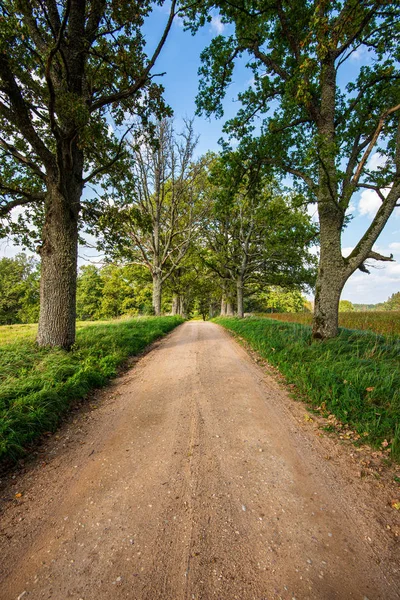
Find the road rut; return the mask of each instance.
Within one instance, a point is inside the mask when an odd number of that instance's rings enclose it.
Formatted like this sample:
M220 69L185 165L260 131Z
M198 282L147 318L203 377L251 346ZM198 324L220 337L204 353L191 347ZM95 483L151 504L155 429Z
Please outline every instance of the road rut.
M248 357L247 353L219 325L191 321L179 327L102 394L103 401L79 430L76 444L60 443L42 466L13 484L23 495L3 513L1 544L0 599L114 600L251 600L292 599L301 600L390 600L400 598L399 550L380 529L368 490L347 474L341 461L326 461L326 442L299 424L298 410L283 389Z

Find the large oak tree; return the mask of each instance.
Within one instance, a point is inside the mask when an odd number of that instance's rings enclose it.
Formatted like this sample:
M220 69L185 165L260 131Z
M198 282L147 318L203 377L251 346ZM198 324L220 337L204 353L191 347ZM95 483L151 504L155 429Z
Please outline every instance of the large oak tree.
M189 11L188 26L195 30L211 18L211 11L219 10L222 22L227 24L227 34L216 37L202 55L198 108L206 114L223 115L222 101L233 76L234 65L240 57L247 59L254 76L252 84L239 97L243 105L235 117L224 128L258 155L258 160L270 165L284 176L291 175L312 203L317 202L320 227L320 261L316 289L313 336L322 339L336 336L338 327L338 304L344 284L356 269L366 270L367 259L392 260L373 251L373 246L398 202L400 195L400 5L386 0L319 0L290 2L283 0L204 1L202 11ZM347 221L346 213L355 194L364 189L374 190L382 203L375 217L348 257L342 255L341 236ZM357 52L371 58L346 85L346 68ZM369 159L375 151L384 157L384 166L373 168ZM258 117L259 129L254 137Z
M151 1L109 0L2 0L0 9L0 217L7 217L15 207L24 207L29 218L35 218L41 225L41 293L38 344L69 348L75 340L75 308L78 231L83 187L90 181L98 181L123 155L123 138L110 132L110 126L121 126L127 114L147 124L150 113L160 117L168 111L162 100L162 87L154 82L153 68L173 22L176 4L173 0L166 21L165 29L151 57L146 56L143 25L153 6Z
M205 220L203 230L206 251L204 260L221 278L222 288L235 288L237 317L244 317L244 298L249 284L256 282L263 288L273 285L308 287L313 285L315 278L315 270L310 249L317 239L317 231L305 210L302 197L294 194L283 194L271 177L268 169L259 165L252 157L245 156L239 151L224 154L213 161L209 193L213 200L213 209Z

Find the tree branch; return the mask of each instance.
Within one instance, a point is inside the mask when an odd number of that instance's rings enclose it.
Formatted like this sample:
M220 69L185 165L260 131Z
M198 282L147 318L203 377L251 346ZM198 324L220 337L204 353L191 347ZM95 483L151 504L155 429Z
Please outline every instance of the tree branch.
M391 114L395 112L400 109L400 104L386 110L382 115L379 120L378 125L366 150L357 168L352 181L352 185L357 185L363 169L368 159L384 125L386 118Z
M9 66L7 55L0 52L0 77L2 81L2 89L8 97L12 110L8 109L5 115L22 133L46 166L51 167L54 163L54 157L37 133L33 125L27 106L20 89ZM4 114L4 106L0 106L0 112Z
M162 36L154 53L146 68L143 73L138 79L135 84L126 89L104 97L94 102L90 108L90 112L93 112L107 105L130 97L139 91L144 85L148 79L149 74L155 63L164 45L172 25L174 18L176 15L175 9L177 0L172 0L170 12L168 20Z
M35 172L35 174L39 176L41 180L45 181L46 177L37 164L32 161L22 154L13 146L4 141L1 137L0 140L0 145L8 154L13 156L19 162L25 166L27 166Z

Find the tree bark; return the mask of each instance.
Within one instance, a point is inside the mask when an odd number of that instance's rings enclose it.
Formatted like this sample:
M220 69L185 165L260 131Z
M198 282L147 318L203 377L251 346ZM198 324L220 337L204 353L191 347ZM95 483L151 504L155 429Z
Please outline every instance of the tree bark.
M244 308L243 304L244 290L244 286L243 279L240 275L237 279L237 315L240 319L244 317Z
M62 187L54 182L49 182L45 206L45 221L42 234L42 245L40 249L41 261L40 304L40 310L37 342L39 346L58 346L68 350L74 344L75 338L77 260L79 203L81 194L81 185L74 185L74 181L70 180L68 185Z
M162 288L162 281L161 276L158 272L153 275L153 289L152 302L154 313L157 317L161 315L161 310Z
M234 316L234 311L233 306L231 301L227 301L226 306L226 315L229 316Z
M321 107L318 125L319 135L319 145L318 149L320 165L318 187L318 209L320 228L320 258L317 278L312 335L314 339L328 339L336 336L338 332L338 311L340 296L346 279L345 274L346 265L341 252L341 235L344 219L344 214L338 203L338 176L335 161L335 118L336 72L333 55L328 52L323 64L321 75Z
M174 293L172 297L172 315L179 315L180 313L180 296L176 293Z
M320 258L316 286L312 336L316 339L328 339L334 337L338 334L338 311L340 296L344 285L348 277L346 270L346 262L342 255L341 248L341 232L343 220L343 216L339 208L331 199L327 193L324 201L321 197L318 205L320 226Z
M187 317L187 309L185 297L182 295L181 294L179 298L180 310L180 314L185 320Z
M338 313L340 296L345 282L342 276L331 264L324 268L320 266L317 279L314 310L312 335L314 339L327 339L335 337L338 333Z
M226 310L227 306L225 297L223 296L222 295L221 302L220 316L226 316Z

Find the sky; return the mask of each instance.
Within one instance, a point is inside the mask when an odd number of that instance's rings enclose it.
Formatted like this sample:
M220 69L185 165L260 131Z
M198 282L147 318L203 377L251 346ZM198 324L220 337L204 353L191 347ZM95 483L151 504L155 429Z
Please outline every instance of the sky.
M209 44L213 37L226 32L226 28L218 16L214 15L212 21L194 36L184 30L182 20L176 19L155 68L156 73L166 72L164 76L157 80L165 86L165 98L174 111L175 123L178 129L185 117L193 117L195 112L195 99L198 87L198 72L201 51ZM346 284L341 297L354 303L371 304L386 301L391 294L400 291L400 208L397 208L389 220L374 249L385 255L392 254L396 262L380 263L371 260L371 275L358 271L352 275ZM252 75L242 62L235 71L233 80L224 103L224 117L220 120L195 117L195 130L200 137L196 152L200 155L210 150L219 151L218 141L221 137L224 120L234 116L240 105L236 98L238 93L247 88L251 81ZM348 254L368 227L379 206L380 200L372 190L364 190L361 194L355 195L351 205L352 221L343 234L343 254ZM168 17L168 6L156 7L146 26L149 54L159 38ZM341 84L354 79L361 65L366 64L370 59L366 53L356 51L346 66L346 70L341 72ZM14 246L10 240L0 241L0 256L12 256L23 249ZM101 259L92 248L80 248L80 264L84 264L90 258L95 261ZM382 157L375 153L369 158L375 165L382 163ZM315 217L316 210L315 206L309 206L309 213Z

